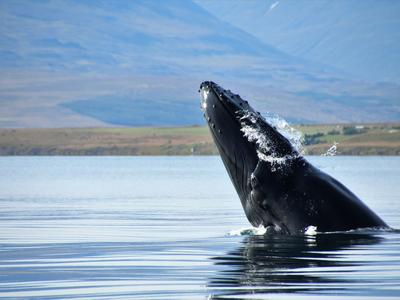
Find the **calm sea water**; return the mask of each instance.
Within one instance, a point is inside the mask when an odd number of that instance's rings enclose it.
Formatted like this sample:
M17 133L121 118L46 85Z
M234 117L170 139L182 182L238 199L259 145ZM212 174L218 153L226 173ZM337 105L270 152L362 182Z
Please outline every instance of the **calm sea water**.
M340 296L345 299L372 298L400 298L400 235L398 231L366 231L310 236L279 236L229 235L230 232L249 227L237 197L219 157L0 157L0 298L27 299L216 299L336 299ZM357 194L393 228L400 228L400 157L310 157L310 161L341 181Z

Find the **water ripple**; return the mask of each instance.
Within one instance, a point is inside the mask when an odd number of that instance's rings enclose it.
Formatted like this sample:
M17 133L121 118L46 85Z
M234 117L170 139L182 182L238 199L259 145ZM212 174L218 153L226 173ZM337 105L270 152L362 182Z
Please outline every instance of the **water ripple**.
M262 236L260 230L251 229L243 231L253 235L244 236L234 228L249 227L239 200L219 159L215 157L152 158L112 157L58 158L34 157L0 158L0 299L258 299L329 299L400 298L400 231L365 231L295 236ZM348 185L392 226L399 227L400 158L370 158L324 157L314 159L323 168Z

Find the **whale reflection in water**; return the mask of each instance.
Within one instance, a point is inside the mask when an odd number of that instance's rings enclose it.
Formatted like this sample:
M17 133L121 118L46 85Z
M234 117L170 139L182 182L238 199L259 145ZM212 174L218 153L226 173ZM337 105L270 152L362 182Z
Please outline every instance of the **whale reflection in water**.
M245 238L239 248L223 256L213 257L214 264L222 268L217 275L209 280L208 287L211 292L211 299L251 296L256 298L268 294L297 293L304 294L329 295L336 294L346 295L346 291L351 294L361 296L374 294L370 287L366 290L365 285L371 283L370 272L376 273L380 268L384 268L385 262L373 260L374 248L378 248L384 238L370 233L354 232L352 233L341 233L319 234L315 236L298 236L278 235L250 236ZM387 289L388 296L399 291ZM382 290L378 290L376 294L382 295ZM373 282L380 279L373 276ZM360 269L360 265L365 267Z

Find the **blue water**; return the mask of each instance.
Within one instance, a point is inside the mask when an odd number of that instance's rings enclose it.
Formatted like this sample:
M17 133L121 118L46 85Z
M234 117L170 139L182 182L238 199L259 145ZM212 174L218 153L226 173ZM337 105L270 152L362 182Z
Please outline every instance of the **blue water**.
M234 189L218 157L0 157L0 298L25 299L278 299L319 299L400 298L400 234L396 231L367 231L306 236L231 236L230 232L249 227ZM400 228L400 157L309 157L314 164L343 182L386 221L392 228Z

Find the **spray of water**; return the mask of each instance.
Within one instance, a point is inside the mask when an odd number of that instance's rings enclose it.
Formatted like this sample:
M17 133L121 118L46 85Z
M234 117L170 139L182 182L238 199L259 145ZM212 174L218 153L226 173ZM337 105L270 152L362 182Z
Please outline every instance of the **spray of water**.
M335 156L337 153L337 147L338 143L337 142L333 142L335 143L329 148L325 154L322 155L324 156Z
M261 225L258 227L246 227L233 230L232 230L226 235L231 236L259 236L269 234L279 234L281 233L281 229L278 225L263 227L265 226ZM310 226L305 227L303 231L304 235L311 237L317 235L317 227L315 226L310 225Z
M301 133L289 125L287 121L277 115L268 113L261 115L255 112L249 111L244 114L241 118L241 121L245 119L251 122L242 122L242 126L241 130L249 142L254 142L258 147L257 154L260 159L271 163L275 167L283 164L294 157L290 155L283 156L278 156L275 152L271 142L263 132L259 123L260 122L266 122L277 129L283 136L287 138L298 153L296 156L304 154L303 142L303 138ZM269 153L268 155L264 153Z
M249 227L232 230L228 233L228 236L237 236L248 235L252 236L257 235L263 235L265 234L267 230L264 226L260 225L259 227Z
M303 143L304 141L303 134L299 131L291 126L290 125L286 120L278 115L270 113L264 113L263 116L267 122L278 130L283 136L289 140L292 145L299 154L304 154L304 148Z

